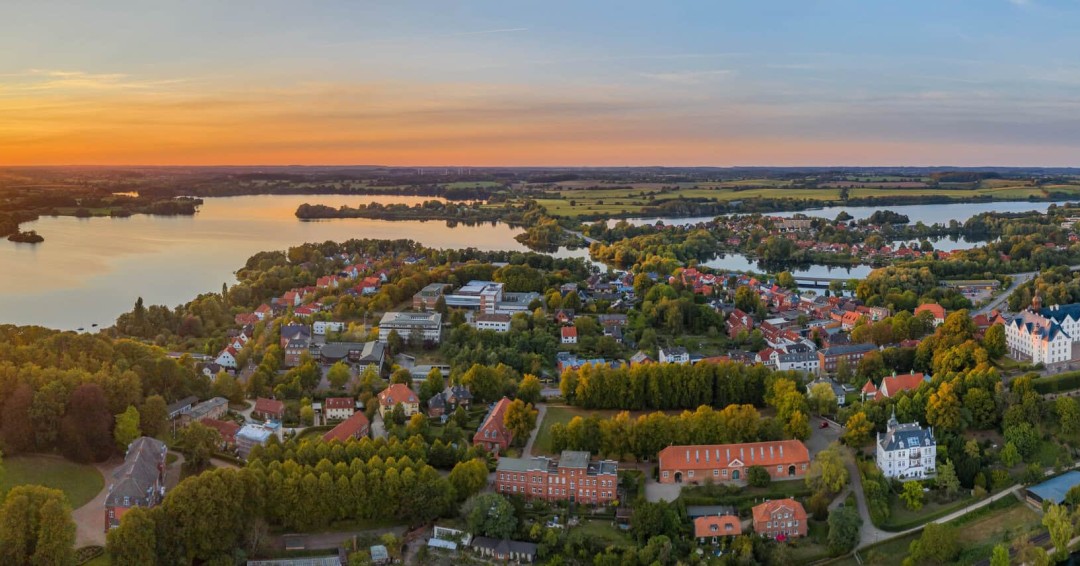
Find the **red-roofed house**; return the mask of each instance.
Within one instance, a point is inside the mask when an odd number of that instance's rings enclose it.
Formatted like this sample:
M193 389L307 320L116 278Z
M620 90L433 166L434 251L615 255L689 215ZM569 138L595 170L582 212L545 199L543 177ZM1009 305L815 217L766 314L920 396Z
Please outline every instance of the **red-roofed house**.
M215 360L216 363L221 366L227 368L236 369L238 366L237 360L238 352L232 345L225 347Z
M780 499L762 503L752 508L754 527L755 532L772 539L783 540L799 537L806 536L808 527L806 513L802 505L793 499Z
M329 421L349 419L355 411L356 405L354 399L350 397L332 397L324 399L323 406L323 411L325 419Z
M358 411L329 431L323 436L323 440L327 442L338 440L337 441L345 442L350 439L359 439L368 435L370 427L370 423L364 412Z
M922 312L930 312L933 316L935 326L943 324L946 316L946 310L941 305L934 303L927 303L918 306L914 311L915 316L917 316Z
M716 483L735 481L745 481L748 469L753 466L762 466L774 480L804 477L809 467L809 454L805 444L795 439L737 444L668 446L659 452L660 483L699 483L707 480Z
M236 433L240 430L240 426L234 422L221 420L210 418L205 418L201 420L201 424L214 429L218 431L222 441L222 447L226 449L231 449L235 447L236 441Z
M738 536L742 534L742 528L741 523L738 517L734 515L715 515L694 518L693 522L694 526L694 535L701 544L710 544L715 545L719 544L721 537Z
M577 330L575 326L566 326L561 328L561 340L562 344L577 344L578 340L578 335Z
M272 315L272 309L268 304L263 303L253 312L258 318L260 320L266 320L267 317Z
M727 319L726 324L729 337L734 338L742 331L750 332L754 326L754 321L748 314L738 309L734 309Z
M925 375L922 373L886 376L883 380L880 389L880 394L886 397L891 398L904 391L911 391L917 389L921 384L925 382Z
M278 400L263 398L259 397L256 401L255 406L252 412L252 417L263 420L280 420L284 417L285 406L283 402Z
M504 420L506 411L511 402L505 397L496 403L486 416L474 436L473 443L481 446L490 452L496 453L509 447L512 441L512 433L505 425Z
M410 388L405 385L400 383L396 383L391 385L378 394L380 414L385 418L387 413L391 412L398 403L402 405L407 418L419 412L419 400L417 396Z
M842 330L848 331L855 327L859 320L865 316L861 313L856 311L846 311L841 317Z
M869 378L866 383L861 390L861 396L863 401L866 401L868 399L875 400L879 398L880 393L878 389Z

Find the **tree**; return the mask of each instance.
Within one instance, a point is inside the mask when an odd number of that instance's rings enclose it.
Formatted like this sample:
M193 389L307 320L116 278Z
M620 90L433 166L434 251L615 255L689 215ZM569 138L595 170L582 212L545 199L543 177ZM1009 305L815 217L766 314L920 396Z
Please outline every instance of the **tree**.
M64 499L51 497L38 508L39 518L36 548L31 558L31 563L36 566L73 564L75 556L74 547L76 536L76 526L71 517L71 509Z
M845 465L838 445L834 442L816 455L806 478L807 486L815 491L833 494L839 493L847 483L849 478L848 471Z
M71 518L71 510L62 491L34 485L21 485L11 489L7 494L0 509L0 563L17 565L28 564L38 565L65 564L74 564L75 525Z
M130 443L142 435L140 428L140 415L137 409L133 406L129 406L125 412L115 416L116 423L114 429L114 436L117 446L120 451L125 451Z
M487 485L488 471L487 465L484 460L477 458L456 464L449 474L448 479L453 488L458 501L463 501L477 493Z
M988 355L993 359L997 359L1006 354L1006 335L1004 325L1000 324L995 324L985 331L982 344Z
M423 383L420 384L419 394L421 401L426 404L429 400L438 395L445 389L445 381L441 370L434 366L428 373Z
M850 384L855 377L850 366L850 362L845 358L841 358L837 363L836 370L836 380L841 383L846 383Z
M1062 434L1070 435L1074 434L1080 430L1080 405L1075 398L1065 396L1056 398L1055 405L1055 409L1059 418L1060 429Z
M336 391L342 390L348 383L352 377L352 373L347 364L341 361L338 361L330 367L327 373L327 379L332 389Z
M767 487L771 481L771 476L765 468L761 466L751 466L747 471L747 482L750 486L757 487Z
M829 530L827 537L827 545L831 555L836 556L852 551L859 541L859 532L862 525L862 520L856 509L848 506L842 506L829 513L828 519Z
M859 411L848 418L845 431L842 438L847 445L857 448L862 446L869 441L871 432L873 431L873 424L867 417L865 411Z
M1031 423L1025 422L1004 428L1004 436L1007 443L1013 443L1019 453L1025 460L1033 456L1037 450L1040 442L1039 434L1036 429Z
M1042 523L1048 530L1055 549L1052 558L1057 562L1063 561L1068 555L1068 544L1072 535L1073 527L1067 509L1061 505L1050 505L1045 511L1042 519Z
M905 501L908 510L917 511L923 507L923 487L920 481L905 481L900 497Z
M305 404L300 407L299 413L299 418L302 424L309 426L313 424L314 420L314 410L311 404Z
M945 494L950 499L956 496L960 489L960 482L955 470L955 467L951 459L949 459L938 468L937 485Z
M116 566L141 566L145 564L152 564L156 562L156 526L148 509L136 506L125 512L121 519L119 526L107 532L107 548L112 564Z
M471 532L478 535L492 537L497 539L510 538L517 526L517 519L515 515L514 508L506 498L496 493L483 493L471 497L462 505L462 514Z
M820 415L829 414L833 413L837 406L837 397L830 384L825 382L819 382L811 386L808 397L812 410Z
M4 449L10 454L16 454L34 449L35 436L30 416L31 407L33 400L33 391L28 384L22 383L16 387L0 410L0 440Z
M220 435L217 430L194 421L186 427L181 434L181 442L185 450L186 464L197 470L208 464L211 457L221 443Z
M931 394L927 403L926 416L929 424L943 431L950 432L957 432L963 428L964 424L962 407L955 391L955 385L951 382L943 382L935 392Z
M211 389L212 395L224 398L234 403L242 402L244 398L244 388L239 384L234 376L226 372L222 371L215 376Z
M392 330L388 333L387 340L387 353L389 356L393 356L399 353L403 350L405 344L404 340L396 330Z
M793 290L798 288L795 279L789 271L785 271L778 274L777 279L777 284L782 287Z
M504 424L511 433L516 444L524 444L527 440L536 423L536 418L538 413L531 404L527 404L519 398L509 404L504 415Z
M403 425L406 421L406 417L404 407L400 402L395 404L391 411L390 416L390 421L394 424L399 426Z
M524 402L534 404L540 401L542 387L538 378L534 375L530 374L525 374L518 386L516 397Z
M990 566L1010 566L1010 558L1008 545L1003 543L994 546L990 562Z
M1006 442L999 456L1002 463L1007 467L1014 467L1022 461L1022 457L1013 442Z
M164 399L161 395L153 395L146 398L139 410L140 420L140 426L142 433L148 436L156 437L164 433L167 429L168 409Z
M944 565L953 562L959 554L961 549L956 536L956 527L947 524L933 523L928 523L924 528L920 537L909 545L909 557L914 563L919 564L927 563Z
M60 425L61 449L65 456L77 462L100 462L108 458L114 452L115 440L112 433L113 416L109 413L104 392L98 384L86 383L75 388L70 397L67 408Z

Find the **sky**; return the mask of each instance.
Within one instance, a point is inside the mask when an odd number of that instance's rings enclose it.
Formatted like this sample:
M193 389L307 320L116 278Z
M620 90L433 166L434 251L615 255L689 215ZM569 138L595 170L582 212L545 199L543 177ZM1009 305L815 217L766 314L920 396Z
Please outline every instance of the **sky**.
M572 1L252 0L161 2L6 0L0 4L0 165L249 165L330 164L513 166L963 165L1079 166L1080 150L1080 0L842 0Z

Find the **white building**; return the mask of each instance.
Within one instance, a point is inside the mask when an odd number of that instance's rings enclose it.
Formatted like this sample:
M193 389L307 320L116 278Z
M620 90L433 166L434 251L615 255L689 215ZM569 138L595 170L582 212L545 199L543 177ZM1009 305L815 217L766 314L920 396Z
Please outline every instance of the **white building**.
M819 358L816 352L802 352L804 353L778 354L776 361L776 369L783 371L793 370L813 374L817 374L820 366Z
M347 327L346 322L332 321L315 321L313 324L313 334L321 336L327 334L327 332L343 332Z
M478 330L490 330L501 333L510 331L511 315L507 314L488 314L482 313L476 315L471 323L472 326Z
M672 347L670 348L661 348L659 351L659 363L669 363L688 364L690 360L689 354L685 347Z
M215 362L223 368L237 369L238 367L237 359L238 353L234 347L230 345L225 348L215 359Z
M439 344L441 338L442 316L439 312L386 312L379 323L379 341L386 343L391 331L396 331L399 336L407 341L414 336L426 342Z
M1055 305L1041 309L1041 300L1037 295L1030 308L1017 314L1005 327L1007 348L1011 357L1021 360L1029 360L1033 363L1051 364L1075 360L1078 356L1074 352L1074 345L1080 342L1080 303L1065 305Z
M877 433L876 450L876 460L878 466L886 477L904 480L909 479L921 479L934 475L936 471L936 442L933 436L932 427L924 428L917 423L898 424L894 412L887 425L887 433Z

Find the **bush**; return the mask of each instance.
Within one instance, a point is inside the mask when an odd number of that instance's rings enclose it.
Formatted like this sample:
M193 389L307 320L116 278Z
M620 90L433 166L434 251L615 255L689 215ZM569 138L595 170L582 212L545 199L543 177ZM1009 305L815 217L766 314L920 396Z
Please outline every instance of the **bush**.
M1073 371L1045 377L1041 377L1033 380L1032 385L1036 392L1041 394L1054 393L1073 390L1080 389L1080 371Z
M771 476L765 468L761 466L751 466L747 472L747 481L750 486L762 488L767 487L771 482Z

